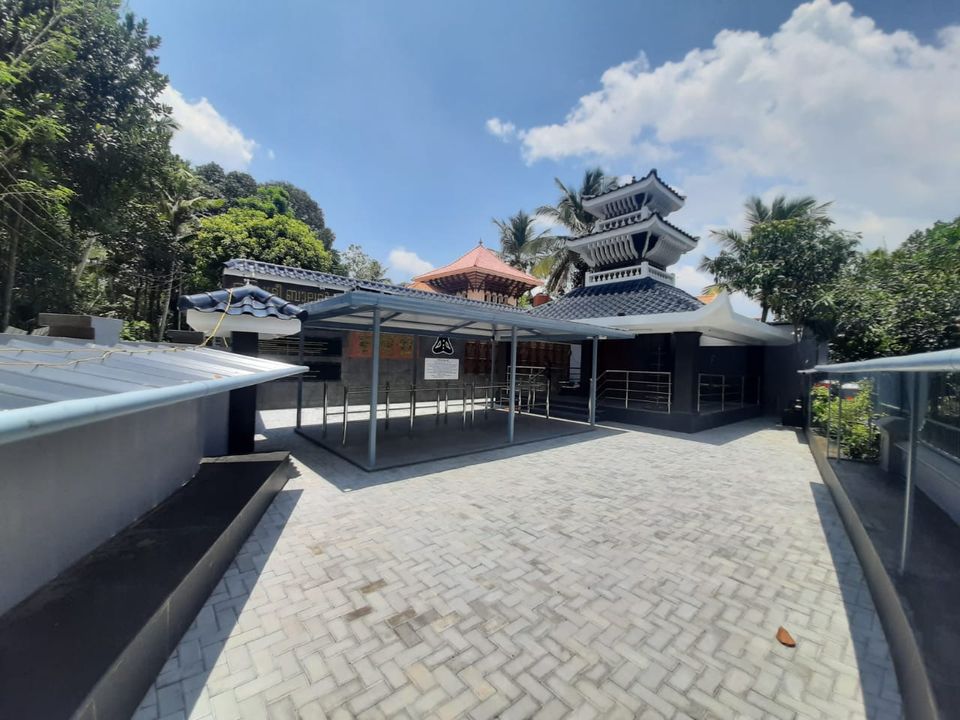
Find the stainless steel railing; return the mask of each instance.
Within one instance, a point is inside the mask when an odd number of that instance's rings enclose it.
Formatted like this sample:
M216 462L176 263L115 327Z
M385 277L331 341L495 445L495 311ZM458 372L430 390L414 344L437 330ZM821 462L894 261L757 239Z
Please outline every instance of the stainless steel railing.
M672 377L671 372L620 370L604 370L597 379L597 398L598 404L614 405L623 407L670 413L671 408Z
M748 405L759 405L761 394L761 378L748 376L719 374L700 373L698 376L697 413L722 412L726 410L744 407Z
M377 421L385 432L400 423L412 435L418 422L431 421L437 426L450 423L451 416L459 421L462 429L475 425L479 416L483 420L487 420L491 412L509 407L510 383L477 383L422 387L414 385L399 387L387 383L377 389ZM339 424L340 444L346 446L351 419L368 420L370 411L369 402L371 394L371 386L344 386L334 397L326 381L322 385L320 409L321 435L327 437L330 426ZM514 407L517 414L540 412L549 420L551 395L549 384L544 381L518 380L515 385Z

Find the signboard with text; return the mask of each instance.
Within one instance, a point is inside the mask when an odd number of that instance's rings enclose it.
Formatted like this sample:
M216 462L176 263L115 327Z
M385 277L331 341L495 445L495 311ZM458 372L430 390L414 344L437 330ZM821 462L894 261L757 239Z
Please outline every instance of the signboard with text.
M455 380L459 379L459 359L437 358L428 357L424 359L424 380Z

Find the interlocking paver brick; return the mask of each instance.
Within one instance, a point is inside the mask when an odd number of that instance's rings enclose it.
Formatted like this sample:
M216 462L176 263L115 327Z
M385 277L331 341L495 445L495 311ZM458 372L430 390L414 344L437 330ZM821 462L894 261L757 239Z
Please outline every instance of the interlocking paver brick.
M687 436L620 428L460 459L367 475L291 434L289 412L264 414L274 446L292 448L298 473L269 508L146 695L136 717L145 719L179 714L199 720L237 720L247 717L465 718L769 717L897 718L902 710L887 646L855 554L807 450L794 433L754 421ZM782 624L799 640L796 649L784 648L773 637Z

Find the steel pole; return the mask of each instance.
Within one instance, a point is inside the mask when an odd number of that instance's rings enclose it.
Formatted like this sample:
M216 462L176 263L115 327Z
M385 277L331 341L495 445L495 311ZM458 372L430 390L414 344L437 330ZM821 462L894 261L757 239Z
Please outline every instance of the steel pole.
M842 404L843 400L842 393L842 377L839 379L838 392L837 432L837 439L836 458L838 462L842 459L842 439L843 435L842 420Z
M920 393L922 381L926 379L925 373L915 373L913 377L911 411L909 427L909 438L904 499L904 507L899 571L902 575L906 570L912 536L918 441L919 433L922 421L923 412L920 406Z
M510 366L509 383L508 424L508 442L513 444L515 431L516 377L517 337L517 330L514 325L511 330Z
M368 432L368 466L372 469L376 463L377 419L378 388L379 380L381 320L381 307L375 306L373 316L372 368L371 373L370 408Z
M296 422L296 428L301 428L303 397L303 372L297 376L297 399ZM304 354L304 336L302 328L298 340L298 364L303 366ZM178 323L179 321L179 313L178 315Z
M589 422L591 426L596 426L597 384L598 344L598 337L594 336L592 340L592 356L591 381L589 411Z
M327 433L327 426L328 420L327 416L328 402L328 388L326 380L323 384L322 393L322 437L326 437Z
M412 436L414 429L414 422L416 410L416 392L415 385L412 385L410 389L410 407L409 430L410 435Z

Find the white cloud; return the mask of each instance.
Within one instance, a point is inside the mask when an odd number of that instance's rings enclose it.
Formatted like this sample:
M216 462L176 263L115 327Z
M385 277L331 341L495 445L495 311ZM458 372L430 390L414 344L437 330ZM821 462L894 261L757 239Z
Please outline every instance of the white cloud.
M252 139L245 137L241 130L224 118L205 96L194 102L188 101L175 87L168 86L161 95L162 102L173 109L173 117L178 127L170 144L174 152L196 163L217 162L227 170L237 170L246 169L252 160L258 144Z
M960 165L952 160L960 155L960 94L950 89L960 86L960 27L943 28L933 44L925 44L906 31L885 32L868 17L855 16L850 4L818 0L800 5L770 37L754 32L725 30L716 35L712 47L692 50L680 60L652 67L644 56L608 69L600 78L600 89L582 97L562 122L522 130L498 119L493 127L519 139L527 162L576 157L642 173L653 163L666 160L668 181L683 185L690 199L679 221L693 231L740 222L742 200L749 194L777 188L835 201L834 214L849 229L863 231L866 246L897 246L911 230L956 215L955 190L960 184Z
M485 124L487 131L504 142L508 142L517 136L517 130L515 125L510 122L505 122L496 117L487 120Z
M693 295L698 295L702 294L705 288L713 284L713 279L710 275L699 270L694 266L686 265L682 265L671 268L676 277L676 285L682 289Z
M388 257L388 264L391 270L396 270L404 275L398 280L404 280L424 273L434 268L433 264L419 257L415 252L407 250L401 246L391 250Z

